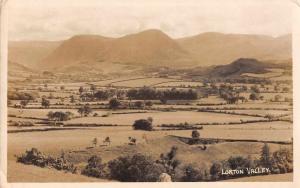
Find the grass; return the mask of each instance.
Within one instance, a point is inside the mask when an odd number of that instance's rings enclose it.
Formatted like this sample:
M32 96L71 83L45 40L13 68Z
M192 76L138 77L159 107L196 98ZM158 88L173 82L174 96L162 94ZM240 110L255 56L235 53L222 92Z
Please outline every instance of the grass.
M148 117L152 117L154 121L153 120L154 125L167 124L177 124L186 122L192 124L210 123L215 122L213 123L236 122L240 122L241 119L246 121L247 120L260 120L264 118L258 117L252 117L248 116L236 115L218 114L207 112L180 111L176 112L150 112L146 113L128 114L113 114L108 117L86 117L73 119L66 122L64 124L85 123L94 123L109 124L128 125L132 125L136 119L147 119Z

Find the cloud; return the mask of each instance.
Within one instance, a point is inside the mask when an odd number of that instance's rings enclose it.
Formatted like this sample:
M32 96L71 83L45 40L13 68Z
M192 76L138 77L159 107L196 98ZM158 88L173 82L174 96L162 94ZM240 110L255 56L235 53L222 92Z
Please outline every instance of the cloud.
M8 27L10 40L58 40L67 38L77 34L97 34L105 36L118 37L128 34L152 28L160 29L172 37L177 38L188 36L210 31L229 33L260 34L276 36L291 33L292 19L291 6L288 1L278 0L169 0L160 1L156 0L149 1L143 0L53 0L9 0L9 23Z

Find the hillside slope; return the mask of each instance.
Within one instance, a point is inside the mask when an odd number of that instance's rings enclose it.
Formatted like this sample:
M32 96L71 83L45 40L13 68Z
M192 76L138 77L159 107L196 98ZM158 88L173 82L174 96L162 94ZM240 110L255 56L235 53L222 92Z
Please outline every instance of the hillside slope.
M61 41L11 41L8 44L8 57L9 61L18 63L22 65L33 69L38 68L40 61L46 57L56 49L61 43Z
M262 60L270 60L268 59L277 60L288 59L292 57L291 35L287 35L276 38L271 37L267 36L253 35L226 34L218 33L204 33L191 37L183 38L177 40L180 45L185 49L190 52L194 59L198 61L201 66L220 65L224 64L228 64L235 60L239 58L254 58Z

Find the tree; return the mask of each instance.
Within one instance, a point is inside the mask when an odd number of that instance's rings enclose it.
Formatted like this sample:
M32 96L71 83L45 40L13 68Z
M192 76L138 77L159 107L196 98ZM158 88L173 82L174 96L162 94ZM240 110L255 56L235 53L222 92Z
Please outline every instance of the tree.
M200 138L200 134L197 130L193 130L192 133L192 138L195 139L199 139Z
M74 95L71 95L70 97L70 101L71 103L75 103L75 100Z
M88 104L87 104L83 106L78 109L78 112L81 116L85 115L83 116L88 116L91 112L92 114L92 110Z
M49 120L60 121L65 121L70 120L73 116L74 114L71 112L64 112L58 111L54 112L50 111L47 115Z
M80 86L79 90L80 96L82 94L84 90L82 86Z
M262 147L260 159L260 164L264 167L271 168L271 157L269 145L266 142L263 147Z
M27 106L27 105L29 102L29 100L22 100L21 102L20 100L20 105L23 107Z
M153 130L152 122L146 119L138 119L140 120L136 120L133 125L133 129L136 130L145 130L149 131Z
M284 92L289 92L291 90L287 87L285 87L281 90Z
M137 101L134 103L135 107L140 108L142 108L144 105L145 104L141 101Z
M184 172L184 176L183 174L182 181L185 182L195 182L203 180L203 176L204 176L202 171L194 165L193 164L189 164L185 166L184 166L183 170Z
M279 102L282 98L282 96L280 95L275 95L274 100L275 102Z
M220 179L221 175L222 168L222 164L218 162L214 162L211 167L210 170L211 178L214 180L216 180Z
M98 178L107 176L106 175L105 166L107 165L103 164L102 163L102 159L96 155L94 155L88 159L88 163L86 167L83 169L81 173L84 175L85 175Z
M42 98L42 102L41 103L42 107L47 108L49 108L50 104L50 101L44 98Z
M170 151L166 154L161 153L159 161L158 159L157 162L157 163L161 164L166 168L166 172L174 178L175 174L176 167L177 168L180 164L181 162L177 159L176 158L177 153L178 149L176 146L173 146Z
M109 108L113 109L117 109L121 104L119 100L115 98L114 98L110 100L109 103Z
M256 84L255 86L252 86L251 89L253 92L258 93L260 92L259 88Z
M98 92L94 93L94 97L99 100L107 100L109 97L109 92L100 90L101 91L96 91Z
M94 146L95 148L98 142L97 138L94 138L92 142Z
M150 101L146 101L145 104L146 106L150 107L154 104Z
M252 100L259 100L259 94L254 92L250 94L249 99Z
M92 84L90 87L90 89L92 92L93 95L96 90L96 86Z
M110 170L110 174L111 178L124 182L155 182L159 180L159 176L166 171L163 165L157 163L149 156L148 156L141 154L134 154L133 156L118 157L118 158L113 160L108 163L108 166Z

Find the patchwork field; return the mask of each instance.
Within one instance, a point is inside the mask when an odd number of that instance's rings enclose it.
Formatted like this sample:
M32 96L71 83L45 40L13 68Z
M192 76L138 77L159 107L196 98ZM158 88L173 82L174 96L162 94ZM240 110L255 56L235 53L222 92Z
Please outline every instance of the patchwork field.
M279 90L274 92L275 82L262 85L247 83L230 83L222 82L214 83L218 89L212 89L211 84L206 84L202 81L193 81L189 79L182 79L179 75L176 79L150 76L139 76L117 77L95 81L40 84L32 83L15 88L11 86L10 90L13 94L9 102L8 113L8 180L12 182L95 182L116 181L116 179L88 177L80 174L63 173L56 170L17 163L15 158L33 147L50 156L59 156L63 153L66 153L67 160L73 163L80 171L84 168L89 158L94 155L100 156L103 162L108 162L119 157L141 153L157 160L162 153L166 153L175 145L178 149L177 158L180 162L178 170L184 172L183 168L190 163L195 164L201 169L209 169L214 162L240 156L247 158L259 159L264 143L268 143L271 152L283 149L292 150L293 132L293 102L284 98L292 98L292 90L282 91L288 85L275 83ZM245 101L239 100L233 103L219 93L224 84L232 87L229 92L238 92L240 97L245 97ZM200 139L215 140L220 141L210 144L187 144L179 138L192 139L192 133L196 128ZM285 175L274 175L251 177L248 181L270 181L272 176L279 176L285 181L290 181L292 173ZM151 124L153 131L134 130L133 126L138 119ZM253 100L249 98L254 86L262 90L259 94L262 98ZM37 93L37 97L27 100L25 93ZM232 181L247 181L247 178L238 178ZM132 95L127 95L130 89L136 89ZM104 141L108 136L110 140L108 147ZM279 101L272 101L278 95L282 96ZM152 96L148 95L147 88L151 88ZM134 138L136 142L132 144L129 137ZM247 86L247 90L242 90L243 86ZM96 147L93 141L97 138ZM45 107L44 101L48 102ZM99 91L98 96L94 94Z

